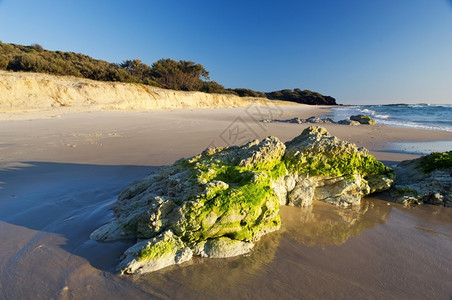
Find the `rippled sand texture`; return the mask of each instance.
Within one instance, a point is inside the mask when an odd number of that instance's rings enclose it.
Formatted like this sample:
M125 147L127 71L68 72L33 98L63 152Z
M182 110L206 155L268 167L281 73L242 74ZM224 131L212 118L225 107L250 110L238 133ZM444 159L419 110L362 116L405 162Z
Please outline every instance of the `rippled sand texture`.
M114 270L120 256L132 242L102 243L89 240L89 233L113 218L111 208L119 192L132 181L143 177L154 168L200 152L211 143L226 143L220 136L238 117L253 131L244 134L244 139L253 138L254 133L261 136L276 135L286 140L303 131L303 126L291 124L269 124L264 130L242 109L227 110L145 113L106 113L67 115L59 119L5 122L0 123L0 299L139 299L156 297L166 299L275 299L306 298L449 299L452 295L452 209L428 206L408 209L377 199L367 199L360 207L346 210L318 203L309 208L282 207L282 230L264 237L251 255L228 259L197 259L191 263L175 266L142 276L117 276ZM379 158L393 163L413 156L400 153L393 153L384 148L384 139L391 141L409 137L427 140L437 137L428 132L379 127L354 128L337 125L327 127L334 134L368 148ZM319 111L291 107L284 111L285 116L309 117Z

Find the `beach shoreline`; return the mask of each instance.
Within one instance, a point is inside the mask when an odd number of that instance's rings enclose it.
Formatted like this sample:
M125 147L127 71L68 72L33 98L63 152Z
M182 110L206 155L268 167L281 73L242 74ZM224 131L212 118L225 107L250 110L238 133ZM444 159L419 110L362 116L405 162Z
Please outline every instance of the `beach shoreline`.
M447 254L452 248L452 212L447 208L425 206L409 211L398 204L384 202L383 196L373 195L359 211L348 210L341 215L334 208L320 204L309 210L282 208L283 230L262 238L252 256L233 259L205 261L201 260L163 270L141 277L119 277L113 273L117 260L131 242L100 243L89 240L89 233L112 219L111 208L121 190L135 180L140 179L157 167L198 154L210 146L226 146L242 144L251 139L275 136L285 142L300 134L309 124L263 123L263 119L305 118L326 114L329 108L303 105L265 106L250 105L242 108L208 109L184 109L149 111L100 111L57 114L51 119L34 112L32 117L0 121L0 238L3 242L0 246L0 298L11 299L28 298L37 293L43 298L127 297L133 299L151 296L165 298L199 298L218 297L232 286L230 297L256 298L280 294L287 296L326 297L339 294L346 296L359 295L382 299L390 295L419 298L434 295L442 299L451 295L452 266ZM390 166L420 156L390 148L392 142L422 142L452 139L452 133L375 125L352 126L333 124L316 124L326 128L333 135L366 148L379 160ZM333 225L347 238L325 243L325 236L314 230ZM308 232L300 223L313 225ZM289 289L297 280L304 284ZM225 284L214 284L222 276Z
M301 133L303 129L311 125L323 126L333 135L367 149L379 160L396 163L403 160L416 158L420 155L403 151L396 147L391 148L391 143L408 143L452 140L452 133L448 132L386 126L381 124L371 125L350 126L337 124L310 124L266 123L261 121L267 119L289 119L295 117L305 118L329 114L330 106L286 105L271 105L251 104L246 107L236 108L216 108L131 111L115 111L71 112L58 114L59 110L38 112L7 114L8 118L0 119L2 144L2 164L25 161L43 161L114 164L118 163L142 165L149 153L148 148L153 146L151 164L157 165L170 164L180 158L198 154L209 146L228 146L242 144L252 139L262 139L268 136L276 136L284 142ZM134 156L121 155L133 150Z

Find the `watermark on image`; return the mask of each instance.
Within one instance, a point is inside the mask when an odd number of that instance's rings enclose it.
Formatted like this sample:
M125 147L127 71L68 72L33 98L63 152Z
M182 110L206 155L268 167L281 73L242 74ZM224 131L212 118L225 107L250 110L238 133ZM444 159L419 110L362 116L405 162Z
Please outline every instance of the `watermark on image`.
M265 130L266 124L269 122L264 122L262 121L269 120L274 120L276 116L277 117L281 117L283 115L283 111L280 106L272 104L256 105L252 104L245 109L246 114L252 118L252 120L264 130Z
M260 137L241 117L237 117L219 136L221 140L229 146L242 143L249 139L250 136L256 139Z
M267 130L266 126L269 120L273 120L282 116L284 111L277 105L269 103L264 104L252 104L245 108L245 112L248 117L251 118L251 122L239 116L220 133L219 138L226 146L238 145L242 144L251 139L259 139ZM208 147L216 147L215 141L212 141Z

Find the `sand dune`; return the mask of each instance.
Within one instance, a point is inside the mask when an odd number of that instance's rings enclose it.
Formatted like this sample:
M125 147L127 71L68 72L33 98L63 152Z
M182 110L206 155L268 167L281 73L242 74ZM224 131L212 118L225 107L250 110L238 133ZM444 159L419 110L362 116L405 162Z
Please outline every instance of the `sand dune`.
M36 73L20 73L0 71L0 111L4 113L45 110L62 107L71 108L72 112L100 110L145 110L187 108L208 108L241 107L254 103L264 103L269 101L263 98L242 98L234 95L220 94L210 94L199 92L191 92L168 90L144 85L112 82L103 82L73 77L58 76Z

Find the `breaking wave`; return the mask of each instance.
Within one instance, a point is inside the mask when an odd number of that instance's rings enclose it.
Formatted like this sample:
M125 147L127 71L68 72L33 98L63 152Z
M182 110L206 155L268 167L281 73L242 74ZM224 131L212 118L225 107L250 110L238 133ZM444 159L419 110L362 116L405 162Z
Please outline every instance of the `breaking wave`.
M347 119L352 115L363 114L374 118L377 124L383 124L389 126L433 130L447 131L452 132L452 105L435 105L422 103L420 104L402 104L380 105L366 105L344 106L333 108L333 110L329 117L336 121Z

